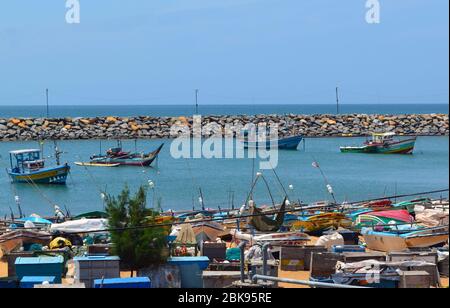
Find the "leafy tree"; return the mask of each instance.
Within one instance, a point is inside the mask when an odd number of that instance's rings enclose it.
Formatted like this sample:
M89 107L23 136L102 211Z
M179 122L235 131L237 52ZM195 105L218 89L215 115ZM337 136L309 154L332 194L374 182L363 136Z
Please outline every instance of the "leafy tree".
M125 187L123 191L116 197L107 196L105 200L106 204L106 211L109 216L109 227L111 230L111 240L114 245L113 252L120 257L123 263L130 267L132 274L139 269L148 267L155 264L165 263L168 257L167 238L168 233L167 228L159 227L152 227L148 226L155 223L155 219L158 214L154 211L146 208L146 200L147 194L145 189L142 185L134 196L130 196L129 188Z

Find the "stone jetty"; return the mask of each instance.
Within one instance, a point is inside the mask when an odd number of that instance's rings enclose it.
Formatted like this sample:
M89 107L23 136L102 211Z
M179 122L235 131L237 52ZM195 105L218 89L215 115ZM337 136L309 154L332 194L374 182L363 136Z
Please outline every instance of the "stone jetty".
M449 121L448 114L419 114L397 115L375 115L357 114L335 115L301 115L289 114L287 115L262 115L248 116L244 115L214 116L202 116L202 125L215 123L223 127L227 124L240 124L277 123L279 130L279 136L285 136L295 134L300 134L306 137L359 136L366 136L373 132L394 132L400 135L438 136L449 136ZM192 125L192 117L156 117L148 116L126 117L112 117L80 118L56 118L52 119L38 118L22 118L0 119L0 141L52 139L60 140L95 139L145 139L168 138L174 137L171 133L172 125Z

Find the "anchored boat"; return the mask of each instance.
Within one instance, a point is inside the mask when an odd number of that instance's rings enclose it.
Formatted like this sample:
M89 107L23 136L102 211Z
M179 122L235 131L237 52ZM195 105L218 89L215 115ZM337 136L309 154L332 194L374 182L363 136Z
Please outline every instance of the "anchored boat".
M296 150L303 139L303 136L299 135L276 139L273 139L268 136L265 138L260 138L259 136L255 136L255 138L251 138L248 131L244 131L240 140L243 144L245 149L260 149L258 148L267 149L271 149L292 150Z
M45 161L42 157L42 151L38 149L31 149L12 151L10 153L10 160L11 168L6 170L7 172L13 182L18 183L45 184L65 184L70 167L67 163L62 165L59 162L59 156L61 153L55 147L57 165L53 167L45 167Z
M374 133L371 140L367 141L363 146L357 147L341 147L340 149L342 153L360 153L383 154L412 154L416 143L417 137L409 138L401 140L399 139L394 139L395 133Z
M97 155L91 156L91 161L88 163L78 163L78 165L89 166L102 166L115 167L121 165L146 167L150 166L153 162L158 156L164 145L162 144L154 151L150 153L137 153L127 152L123 151L121 142L119 140L117 148L112 148L107 151L105 155Z

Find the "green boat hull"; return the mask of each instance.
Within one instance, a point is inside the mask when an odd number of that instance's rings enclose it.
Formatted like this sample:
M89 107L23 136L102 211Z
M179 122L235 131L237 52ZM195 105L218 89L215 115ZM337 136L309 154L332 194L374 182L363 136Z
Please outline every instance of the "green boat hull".
M385 145L367 145L359 147L341 147L340 149L342 153L355 153L378 154L412 154L415 146L416 139L409 139Z

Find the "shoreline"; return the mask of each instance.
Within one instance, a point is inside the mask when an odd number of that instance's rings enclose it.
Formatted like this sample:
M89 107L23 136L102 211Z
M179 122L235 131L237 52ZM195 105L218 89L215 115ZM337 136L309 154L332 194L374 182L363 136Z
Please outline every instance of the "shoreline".
M393 132L398 135L411 136L449 136L449 121L448 114L414 114L392 115L346 114L336 115L326 114L306 115L289 114L285 115L222 115L202 116L202 126L216 124L221 126L243 124L274 123L278 124L278 133L280 137L292 135L301 135L306 138L327 137L364 137L369 135L373 132ZM193 117L154 117L150 116L120 117L103 117L29 118L0 118L0 141L27 141L44 139L65 140L73 140L96 139L102 140L115 139L165 139L177 137L171 133L171 127L192 126ZM207 137L211 135L203 132L202 137Z

